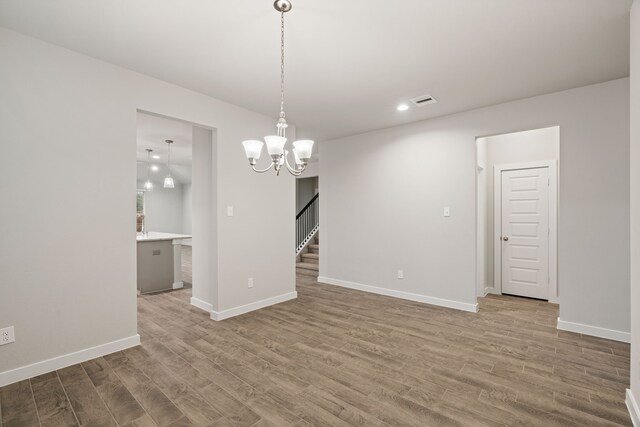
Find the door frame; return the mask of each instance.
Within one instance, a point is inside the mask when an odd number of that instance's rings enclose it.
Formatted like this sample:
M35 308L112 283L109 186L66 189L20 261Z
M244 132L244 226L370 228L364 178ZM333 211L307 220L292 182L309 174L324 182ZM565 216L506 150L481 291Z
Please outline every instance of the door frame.
M559 303L558 272L558 234L557 230L558 224L558 163L556 159L518 163L494 165L494 266L494 289L498 294L502 294L502 245L495 244L501 236L502 218L502 171L542 168L547 167L549 178L549 286L548 302Z

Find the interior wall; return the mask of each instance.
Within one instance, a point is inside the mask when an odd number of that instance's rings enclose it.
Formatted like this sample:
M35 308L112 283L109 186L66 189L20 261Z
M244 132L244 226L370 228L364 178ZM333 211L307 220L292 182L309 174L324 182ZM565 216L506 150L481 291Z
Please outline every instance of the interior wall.
M155 183L153 191L144 191L144 201L145 223L146 231L152 231L172 233L183 233L183 193L181 185L176 185L174 189L166 189L160 184ZM145 181L137 181L137 188L142 189Z
M192 235L192 184L182 184L182 234ZM183 245L192 246L192 239L183 239Z
M217 253L217 224L218 220L216 174L213 166L217 164L216 154L217 150L217 136L214 131L196 126L192 126L192 151L193 155L192 166L192 211L193 215L192 262L193 269L192 274L192 303L197 306L210 308L211 311L217 305L218 282Z
M487 241L488 237L487 222L487 175L491 172L487 168L487 142L486 138L478 138L477 143L477 219L476 228L477 226L477 247L476 251L477 261L477 267L476 282L477 286L476 293L479 297L484 295L487 282L487 269L488 265L487 256Z
M485 268L485 279L484 286L490 288L501 288L494 277L494 249L496 241L494 233L494 169L496 165L528 162L530 161L559 160L559 149L560 129L556 126L547 128L524 131L482 138L486 143L487 156L486 169L486 210L484 227L486 231L486 244L484 248Z
M312 177L310 178L300 178L296 179L296 213L300 212L306 205L315 195L318 189L318 177Z
M633 403L636 414L636 420L640 420L640 379L640 2L636 0L633 4L631 12L631 89L630 93L631 105L631 154L630 158L631 168L631 296L632 340L631 347L631 386Z
M313 160L308 163L308 164L304 172L298 177L301 178L318 177L319 175L319 161L317 160Z
M118 346L136 337L136 251L135 228L136 152L136 119L137 109L201 124L217 130L217 146L215 156L217 212L220 219L227 206L235 207L235 215L218 221L216 240L217 254L206 261L220 265L211 298L220 309L239 307L283 295L295 297L294 230L290 222L295 213L294 177L256 174L248 166L240 141L274 132L275 119L10 31L0 28L0 94L0 194L7 209L1 209L0 269L4 278L0 291L0 326L15 325L16 343L0 347L0 382L8 371L97 346ZM255 279L255 288L247 289L248 264Z
M321 219L320 274L322 280L345 284L358 284L470 304L476 303L476 137L559 125L561 132L560 156L559 281L561 285L560 316L565 322L629 332L629 78L608 82L526 99L321 143L320 188L323 198L320 208ZM443 207L450 207L451 217L443 217ZM404 269L404 279L396 279L397 269Z

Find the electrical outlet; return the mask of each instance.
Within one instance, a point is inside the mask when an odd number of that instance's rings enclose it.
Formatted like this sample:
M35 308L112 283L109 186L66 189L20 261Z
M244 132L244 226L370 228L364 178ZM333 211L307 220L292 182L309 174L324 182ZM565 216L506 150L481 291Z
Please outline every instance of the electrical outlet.
M397 277L398 279L402 279L404 278L404 274L403 270L398 270L397 273Z
M14 328L15 327L11 326L6 328L0 329L0 345L10 344L11 343L15 342L15 335Z
M253 278L249 278L248 281L248 288L253 288L254 284L254 280Z

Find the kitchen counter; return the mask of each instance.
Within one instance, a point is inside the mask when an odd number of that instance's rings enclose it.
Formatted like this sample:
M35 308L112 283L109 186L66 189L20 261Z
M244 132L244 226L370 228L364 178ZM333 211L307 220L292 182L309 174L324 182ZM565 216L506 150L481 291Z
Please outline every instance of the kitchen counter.
M147 233L138 233L135 239L139 242L160 241L165 240L188 239L193 237L190 235L177 234L160 232L149 232Z
M184 239L191 239L191 235L157 232L150 232L146 233L140 233L136 236L137 244L137 284L138 292L142 294L180 288L184 286L182 279L182 264L181 260L182 252L181 244Z

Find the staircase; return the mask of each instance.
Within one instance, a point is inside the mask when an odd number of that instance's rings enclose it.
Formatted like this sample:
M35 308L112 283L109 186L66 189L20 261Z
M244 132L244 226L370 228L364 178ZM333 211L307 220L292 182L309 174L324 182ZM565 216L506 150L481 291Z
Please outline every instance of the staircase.
M317 278L319 274L319 239L318 235L319 225L319 194L316 194L296 216L296 271L298 275L310 276Z
M317 234L307 246L307 251L309 252L302 253L298 256L300 261L296 263L296 273L299 275L311 276L317 278L319 274L319 239Z

